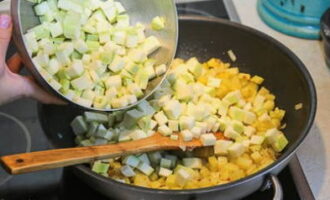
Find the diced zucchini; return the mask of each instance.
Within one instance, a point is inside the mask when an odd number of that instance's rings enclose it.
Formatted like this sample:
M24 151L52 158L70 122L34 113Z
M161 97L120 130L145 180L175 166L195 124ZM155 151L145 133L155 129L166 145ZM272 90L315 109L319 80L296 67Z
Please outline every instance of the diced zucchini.
M136 175L134 171L130 166L126 165L122 167L121 166L121 170L120 168L122 174L126 177L132 177Z
M95 122L91 122L88 127L88 130L86 136L87 137L95 136L97 130L99 126L99 123Z
M228 102L230 106L231 105L237 103L242 97L241 98L241 94L239 90L237 90L232 92L231 92L226 95L223 99L223 101Z
M170 136L172 133L172 131L168 126L164 125L160 125L158 128L158 132L165 136Z
M230 111L228 112L230 117L235 120L242 121L244 120L245 116L245 111L237 107L232 107L228 110Z
M171 160L164 158L162 158L160 162L160 167L170 169L172 165Z
M149 75L147 71L145 69L141 68L140 68L137 73L134 80L135 80L135 83L142 89L147 89L148 84L149 80Z
M115 3L112 1L105 1L107 2L102 2L100 8L101 6L102 11L103 11L107 18L111 23L115 20L117 12L116 11L117 9Z
M199 127L196 126L192 128L191 131L192 134L194 138L200 138L201 135L203 130L201 129L203 128Z
M106 114L93 112L84 112L84 117L86 121L87 122L91 122L106 123L108 122L108 116Z
M171 100L171 96L169 93L168 95L164 95L160 97L158 101L158 105L162 107L166 106L166 104Z
M137 123L140 128L145 131L147 131L151 129L152 129L151 124L151 118L150 116L146 116L142 118L137 122Z
M116 108L120 108L125 107L128 105L128 99L123 96L123 97L113 99L111 102L112 107Z
M60 63L55 59L54 58L50 59L48 66L46 68L48 72L52 75L55 75L59 70L61 66L60 67Z
M87 132L87 125L82 116L77 116L71 123L71 128L72 126L73 132L77 135L81 135Z
M133 140L137 140L142 139L147 137L146 133L144 131L140 130L134 130L130 135L130 136Z
M139 164L141 161L136 157L132 155L128 156L123 159L123 163L134 168L136 168Z
M43 1L45 2L41 2L41 3L36 5L34 8L36 14L40 16L43 15L45 15L50 12L50 9L48 4L47 1Z
M24 35L24 40L27 46L27 50L28 50L30 55L31 55L36 52L38 51L39 47L36 37L35 33L33 32L29 32Z
M253 135L250 140L251 144L255 144L260 145L264 142L265 138L264 136Z
M126 130L122 132L119 134L118 142L124 142L132 140L131 136L130 138L130 134L131 132Z
M182 108L180 102L176 100L171 100L167 102L166 103L164 109L164 111L169 119L173 119L174 120L178 119L182 112Z
M188 70L197 78L202 74L202 70L203 70L202 66L199 62L196 57L192 57L194 58L190 58L186 63Z
M203 161L199 158L183 158L182 161L183 161L183 165L186 167L188 167L194 169L201 169L203 165L202 162Z
M75 12L68 12L65 17L62 24L63 26L63 32L65 37L68 38L73 39L77 39L80 37L81 33L81 27L79 22L80 22L81 15Z
M159 173L157 173L161 176L166 177L170 176L173 172L173 171L166 168L161 167L159 170Z
M224 133L224 136L228 138L235 139L241 135L237 132L237 130L236 132L232 126L227 126Z
M44 53L48 55L52 55L54 54L56 49L56 45L54 45L53 41L49 40L51 39L45 39L45 38L41 40L40 39L39 44L40 48L43 52Z
M137 169L141 171L143 173L148 176L152 174L154 171L154 170L151 166L146 163L141 162L138 166Z
M159 125L163 125L167 123L168 122L168 118L166 116L163 111L161 111L156 114L154 116L155 119Z
M108 143L108 140L106 139L100 138L96 138L94 144L95 145L104 145Z
M118 88L122 86L122 80L120 76L119 75L116 75L108 77L106 81L105 82L106 87L108 88L115 87L113 88Z
M228 150L229 148L233 143L232 141L226 140L220 140L216 141L214 148L214 153L217 155L226 155L228 154Z
M216 137L211 133L209 134L203 134L200 138L203 145L204 146L213 146L216 142Z
M150 161L147 154L145 153L141 154L139 157L138 155L138 159L142 162L146 163L146 164L150 165Z
M127 59L116 55L113 60L111 64L109 65L109 69L116 73L117 72L118 72L124 68L127 62Z
M111 99L116 97L118 93L117 89L114 87L110 87L110 88L106 90L105 95L108 99Z
M239 143L235 142L237 143L235 143L228 148L228 152L231 157L238 157L244 153L245 152L245 148L243 144Z
M90 52L94 52L98 50L100 47L100 46L99 42L95 41L93 41L87 40L86 43Z
M148 101L144 100L142 101L137 105L137 109L140 111L144 113L144 115L153 115L155 113L155 109L150 105Z
M245 128L244 126L244 134L249 137L255 134L256 130L254 127L250 126L246 126Z
M175 132L178 131L179 131L179 122L176 120L169 120L168 122L168 126L171 130Z
M245 124L253 124L256 120L256 116L253 112L245 111L245 115L243 121Z
M185 81L177 81L174 87L176 92L176 96L178 100L187 101L191 100L193 97L194 96L192 86L185 83L183 82Z
M94 162L94 163L92 167L92 171L94 171L96 173L100 174L107 173L109 169L110 165L105 163L102 163L101 161L98 161Z
M283 149L287 146L288 142L288 141L284 134L280 134L278 135L277 136L276 140L272 145L273 149L277 152L279 152L283 151Z
M54 79L50 79L49 82L49 83L55 90L59 90L63 87L62 86L59 82Z
M176 183L181 186L182 186L182 187L186 185L188 181L190 181L192 179L192 175L187 171L184 169L179 169L176 173Z
M114 32L112 38L115 43L119 45L125 45L126 39L127 37L127 33L124 31L118 31Z
M178 157L174 155L168 155L170 154L166 155L165 156L166 159L171 160L171 164L170 168L174 168L175 167L177 163Z
M220 87L221 81L221 79L210 77L209 77L208 81L207 86L216 88Z
M131 48L137 47L139 40L138 35L136 34L128 34L126 40L126 47ZM121 26L125 26L123 23Z
M158 151L154 151L156 152L152 152L148 153L148 156L153 166L159 165L160 161L162 157L161 153Z
M159 40L154 36L148 36L150 37L146 38L142 45L143 51L144 51L146 55L148 55L152 53L161 47L161 44Z
M76 40L74 43L74 47L78 52L82 53L82 54L87 52L88 51L88 47L86 43L84 43L86 42L80 39Z
M89 140L84 140L80 142L80 146L92 146L93 145L91 141Z
M237 132L239 134L243 133L244 129L244 125L239 121L235 120L232 120L231 124L233 128L233 130Z
M28 30L28 33L33 32L35 36L35 39L38 40L45 38L49 38L50 34L50 32L45 23L43 23L33 28Z
M49 55L46 54L40 51L36 57L35 56L34 60L39 66L47 68L46 67L48 66L49 62Z
M160 65L155 68L155 72L157 76L159 76L163 75L166 71L167 68L165 64L161 64L163 65Z
M60 22L51 22L53 23L49 23L49 29L51 34L53 38L55 38L60 36L64 33L63 30L62 26Z
M71 81L71 85L74 86L72 87L80 91L82 91L88 89L92 89L94 85L93 82L90 77L86 72L85 74Z
M103 125L100 125L96 133L96 136L107 140L111 140L113 136L114 135L112 130L106 130L105 128L105 130L101 128L101 129L99 128Z
M101 95L103 96L96 96L94 99L93 104L95 108L101 108L99 109L104 108L111 108L106 106L110 106L108 104L108 100L105 96Z
M144 113L138 110L134 109L132 110L131 110L125 113L124 118L124 119L121 124L123 126L127 128L131 128L132 126L136 125L138 120L142 118L144 115Z
M184 130L186 129L190 130L194 127L195 123L195 119L193 117L187 116L181 116L179 120L180 128L180 130Z
M151 25L152 29L158 31L159 31L165 28L165 21L164 17L160 17L158 16L154 18L153 19Z
M83 8L82 5L75 1L71 0L58 0L58 8L69 11L72 11L77 13L81 13L83 12Z

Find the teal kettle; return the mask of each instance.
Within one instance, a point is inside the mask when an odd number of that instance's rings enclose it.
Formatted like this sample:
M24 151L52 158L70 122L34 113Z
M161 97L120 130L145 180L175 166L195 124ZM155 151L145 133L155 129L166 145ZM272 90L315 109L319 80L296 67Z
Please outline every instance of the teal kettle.
M264 22L271 27L283 33L293 36L309 39L320 39L320 19L322 15L330 6L330 0L258 0L257 7L259 15Z

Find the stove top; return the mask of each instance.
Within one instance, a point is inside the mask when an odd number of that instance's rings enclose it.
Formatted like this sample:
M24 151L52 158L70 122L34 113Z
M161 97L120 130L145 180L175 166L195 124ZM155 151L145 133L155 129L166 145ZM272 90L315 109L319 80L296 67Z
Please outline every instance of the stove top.
M70 168L51 170L15 176L9 176L0 166L0 200L53 200L76 199L107 199L86 185L73 175ZM21 152L45 150L51 148L42 130L38 120L37 107L37 102L27 99L23 99L0 107L0 155L4 155ZM282 185L284 195L284 199L297 200L301 199L314 200L314 198L296 156L290 163L279 175L279 179ZM233 7L228 5L229 0L176 0L178 11L180 15L200 15L227 19L231 19L237 21L233 10L225 10ZM273 199L273 191L269 188L263 191L259 191L243 199L245 200L264 200ZM8 56L12 55L15 50L14 45L10 45ZM225 9L224 2L227 4Z

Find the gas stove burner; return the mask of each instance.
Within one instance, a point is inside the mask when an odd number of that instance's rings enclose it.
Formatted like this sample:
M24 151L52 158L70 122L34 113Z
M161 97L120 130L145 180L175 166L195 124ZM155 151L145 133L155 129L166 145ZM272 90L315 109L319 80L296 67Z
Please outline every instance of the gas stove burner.
M31 150L31 136L27 128L21 121L14 117L8 114L1 112L0 113L0 138L1 136L0 143L0 156L19 153L28 152ZM0 186L9 180L12 176L9 174L0 166Z
M211 17L216 17L212 15L205 11L200 10L192 8L179 8L177 9L179 14L182 15L197 15Z
M180 15L193 15L211 17L227 19L229 19L229 17L223 1L224 0L176 0L178 13Z

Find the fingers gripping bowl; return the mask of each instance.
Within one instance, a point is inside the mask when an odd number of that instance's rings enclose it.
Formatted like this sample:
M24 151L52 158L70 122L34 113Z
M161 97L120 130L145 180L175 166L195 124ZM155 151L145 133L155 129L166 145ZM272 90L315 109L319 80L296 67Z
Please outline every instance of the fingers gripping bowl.
M175 6L173 0L157 1L151 1L139 0L135 1L91 0L82 1L70 0L51 0L45 1L23 0L13 0L12 5L12 14L14 21L14 37L19 51L25 63L39 83L50 92L71 103L82 108L101 111L110 111L122 109L132 106L151 95L164 79L169 64L175 54L177 39L177 18ZM147 12L138 12L145 9Z
M231 48L235 53L238 59L232 65L237 67L243 72L264 77L265 81L263 85L269 89L276 97L276 105L285 110L286 114L283 122L287 124L284 130L288 139L289 143L278 160L259 172L238 180L222 185L198 189L178 190L164 190L144 188L121 183L104 177L93 172L86 166L82 165L74 167L74 171L81 179L100 192L110 197L118 199L200 199L216 199L220 198L229 199L237 199L247 195L259 189L268 175L279 173L286 165L293 154L306 136L313 122L316 108L316 97L314 85L309 74L303 64L286 48L271 38L259 32L243 26L220 20L200 18L186 18L180 19L180 36L177 57L185 59L196 56L202 63L213 57L220 58L225 62L231 62L226 52ZM40 119L43 127L50 140L55 147L65 147L74 146L74 135L69 126L70 122L83 111L67 107L61 110L53 106L40 106ZM302 103L303 107L299 110L295 110L295 104ZM57 134L61 132L61 138Z

